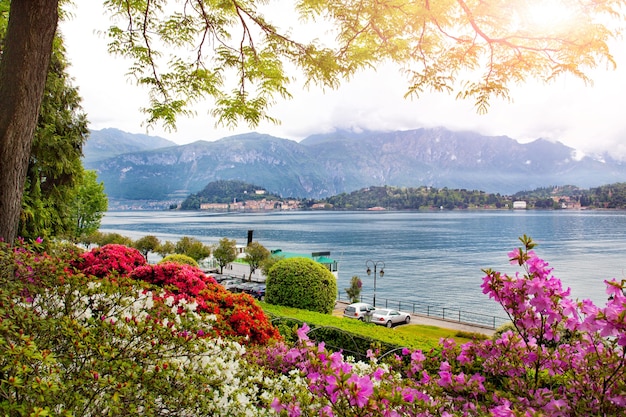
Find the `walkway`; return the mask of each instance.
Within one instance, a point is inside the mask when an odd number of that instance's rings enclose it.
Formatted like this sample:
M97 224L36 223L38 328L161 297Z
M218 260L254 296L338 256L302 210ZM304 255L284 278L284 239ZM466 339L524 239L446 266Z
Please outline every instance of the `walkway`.
M418 314L411 314L411 320L410 324L416 324L425 325L474 333L479 333L491 336L495 333L494 329L477 325L461 323L451 320L445 320ZM343 312L345 308L349 303L344 301L337 301L333 314L334 316L341 317L343 316Z

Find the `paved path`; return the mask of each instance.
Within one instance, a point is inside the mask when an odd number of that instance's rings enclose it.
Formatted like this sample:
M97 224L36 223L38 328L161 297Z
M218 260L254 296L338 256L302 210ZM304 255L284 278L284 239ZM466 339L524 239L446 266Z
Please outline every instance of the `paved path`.
M491 336L495 333L494 329L482 326L456 322L451 320L447 320L416 314L411 314L411 324L416 324L433 326L443 328L483 334ZM337 301L333 314L335 316L342 317L344 309L350 303L343 301Z

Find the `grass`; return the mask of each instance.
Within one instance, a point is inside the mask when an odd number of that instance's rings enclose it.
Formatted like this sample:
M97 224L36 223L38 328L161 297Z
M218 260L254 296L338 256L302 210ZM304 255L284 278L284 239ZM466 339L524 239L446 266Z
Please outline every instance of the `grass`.
M414 324L397 326L393 328L388 328L370 323L365 323L357 320L288 307L273 305L261 302L262 309L270 315L290 318L302 321L314 326L325 326L338 328L351 333L389 343L414 349L429 350L437 346L442 338L451 338L462 344L476 338L485 339L484 335L425 325Z

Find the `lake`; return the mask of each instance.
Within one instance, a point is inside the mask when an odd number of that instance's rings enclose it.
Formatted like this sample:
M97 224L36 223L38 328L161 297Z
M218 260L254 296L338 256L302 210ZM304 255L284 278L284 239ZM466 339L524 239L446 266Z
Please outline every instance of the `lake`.
M520 245L518 238L526 233L539 244L534 250L554 268L553 275L562 280L564 287L570 287L574 298L588 298L602 305L606 299L604 279L625 279L626 229L626 211L514 211L364 212L303 211L258 213L225 213L174 211L114 211L106 213L101 226L102 232L116 232L135 239L149 234L175 243L182 236L194 237L207 244L217 243L222 237L236 240L238 244L246 244L248 230L254 230L254 239L269 249L306 253L328 251L339 263L338 289L344 293L352 276L357 275L363 280L363 295L371 298L374 291L373 277L366 274L366 260L384 262L384 276L376 279L376 294L377 304L384 300L403 301L503 316L501 308L481 292L482 269L490 268L511 274L521 270L508 263L507 253Z

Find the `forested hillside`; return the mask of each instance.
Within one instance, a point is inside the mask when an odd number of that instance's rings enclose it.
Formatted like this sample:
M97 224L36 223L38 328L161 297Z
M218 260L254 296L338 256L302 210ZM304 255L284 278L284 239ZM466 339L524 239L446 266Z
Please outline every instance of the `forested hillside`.
M580 197L581 205L600 208L609 208L626 209L626 183L617 183L613 184L605 185L591 189Z
M181 205L181 209L186 210L199 210L202 203L231 203L235 201L261 200L271 198L281 198L266 191L263 187L235 180L218 180L210 183L201 191L186 198Z
M488 208L509 208L514 200L526 200L528 208L543 209L578 208L603 209L626 209L626 183L615 183L589 189L584 189L574 186L563 186L543 187L529 191L519 192L512 196L505 196L498 194L492 194L477 190L438 188L424 186L415 188L407 187L369 187L350 193L344 193L319 201L333 209L356 210L376 208L395 210L444 209L448 210L457 209Z
M454 209L481 208L502 208L511 202L511 198L502 196L498 194L490 194L482 191L458 189L438 188L422 186L417 188L383 186L385 187L369 187L350 193L344 193L322 200L334 209L369 209L377 207L395 210L411 210L441 208L449 210Z
M300 199L302 209L312 208L335 210L358 210L381 209L389 210L462 209L490 209L511 208L513 201L520 200L527 201L527 208L542 209L579 208L626 209L626 183L614 183L590 189L584 189L574 186L563 186L541 187L533 190L520 192L510 196L489 193L478 190L439 188L423 186L414 187L372 186L349 193L343 193L323 199ZM182 210L199 210L202 203L230 203L234 201L243 201L267 199L282 201L281 197L266 192L261 187L240 181L223 180L209 183L200 193L190 195L181 205ZM257 192L263 190L262 194Z

